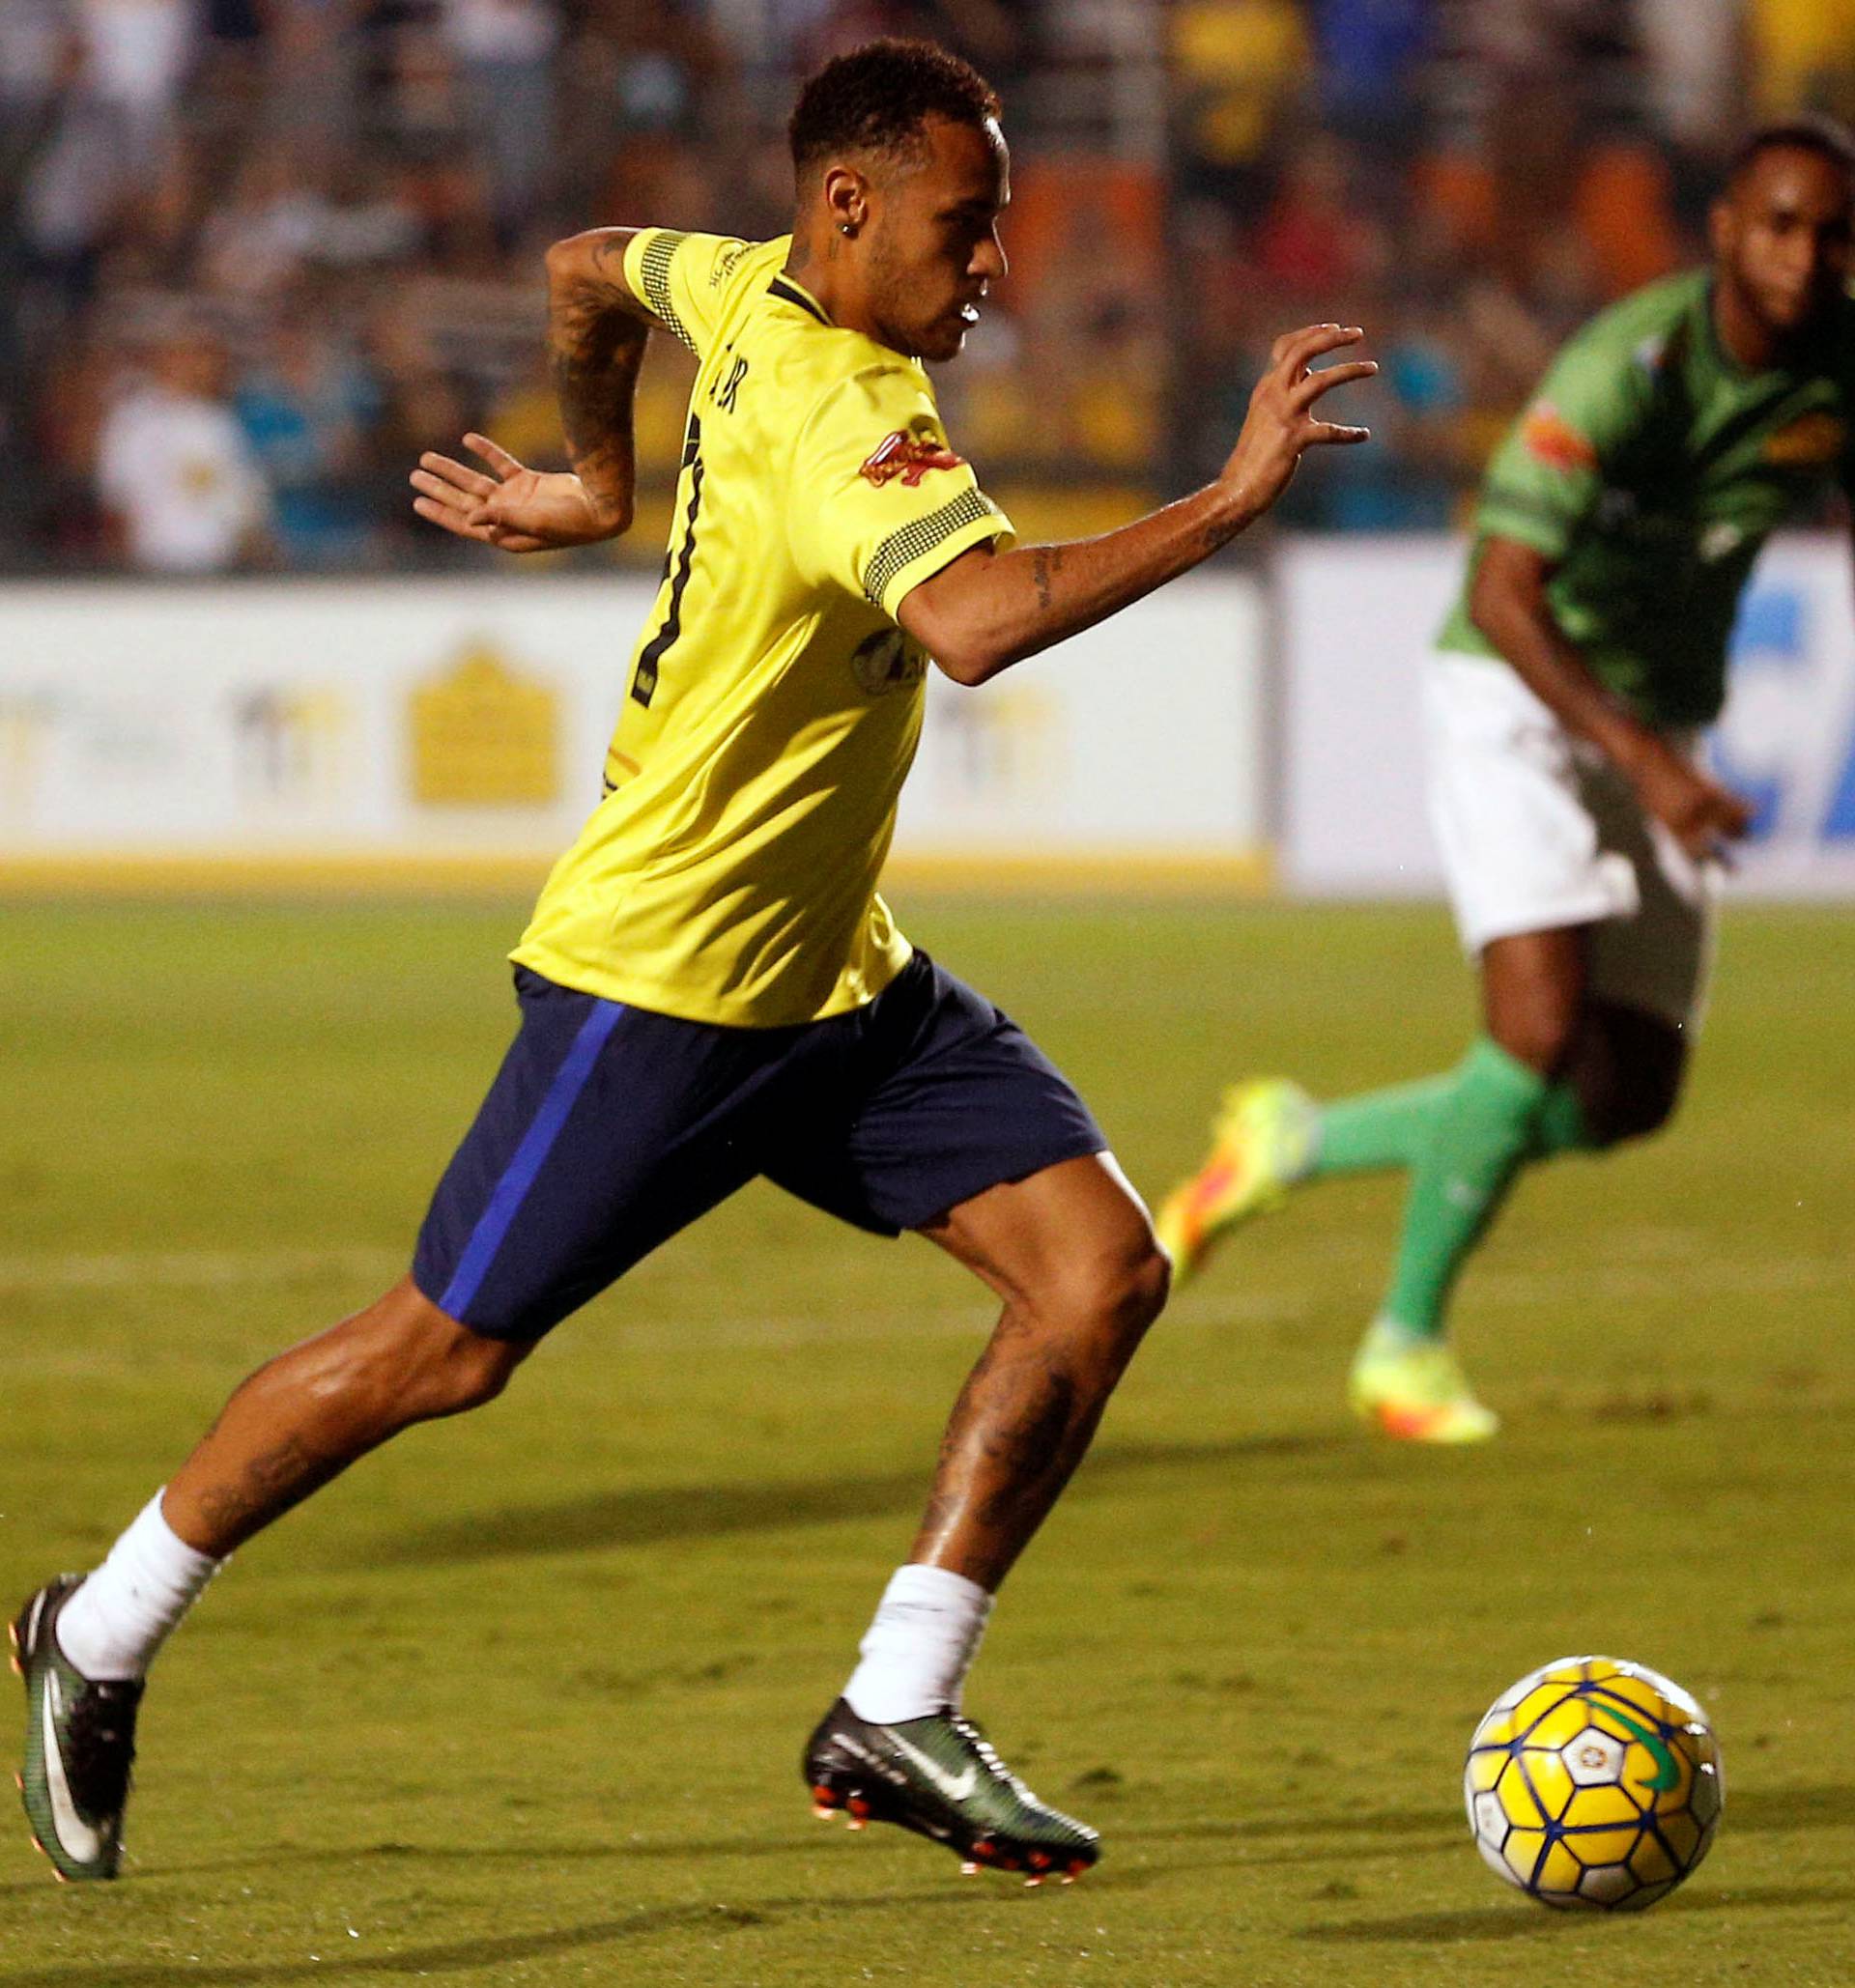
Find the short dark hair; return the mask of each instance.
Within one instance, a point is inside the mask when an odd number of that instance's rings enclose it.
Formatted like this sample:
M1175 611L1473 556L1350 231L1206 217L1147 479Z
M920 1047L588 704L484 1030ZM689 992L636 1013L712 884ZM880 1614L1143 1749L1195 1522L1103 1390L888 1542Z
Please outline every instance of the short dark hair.
M804 83L787 127L795 172L799 178L830 156L857 151L905 155L921 147L925 120L933 115L977 128L1000 114L1000 102L990 85L964 60L933 43L886 38L869 43L826 63Z
M1855 181L1855 138L1844 125L1830 116L1812 113L1766 124L1753 130L1735 150L1728 166L1726 183L1728 189L1735 187L1752 166L1767 153L1780 150L1802 150L1822 157Z

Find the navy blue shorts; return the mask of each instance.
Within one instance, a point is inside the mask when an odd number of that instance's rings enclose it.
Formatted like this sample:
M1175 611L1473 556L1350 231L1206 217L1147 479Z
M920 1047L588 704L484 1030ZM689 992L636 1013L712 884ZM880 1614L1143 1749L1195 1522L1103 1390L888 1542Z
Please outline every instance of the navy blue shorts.
M840 1017L775 1030L722 1027L669 1016L576 992L518 968L521 1028L474 1122L442 1180L419 1236L413 1271L418 1290L450 1316L492 1337L536 1339L687 1225L756 1176L856 1226L888 1235L924 1225L985 1189L1107 1148L1095 1120L1060 1072L1000 1009L919 953L875 1000Z

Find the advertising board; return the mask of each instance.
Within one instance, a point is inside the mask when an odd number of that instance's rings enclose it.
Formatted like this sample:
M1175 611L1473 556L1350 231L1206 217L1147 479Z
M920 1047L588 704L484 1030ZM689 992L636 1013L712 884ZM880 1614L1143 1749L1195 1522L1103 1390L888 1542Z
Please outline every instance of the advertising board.
M607 740L619 706L632 643L653 602L649 584L521 578L500 581L9 586L4 596L8 639L0 656L0 882L172 872L210 885L215 871L263 875L368 870L386 878L537 872L575 834L598 799ZM1156 864L1215 876L1255 866L1266 833L1260 781L1263 627L1260 590L1245 582L1206 582L1175 588L973 691L931 673L923 742L898 831L898 861L1015 875L1028 864L1093 873Z
M1278 641L1284 668L1281 874L1288 887L1310 894L1371 896L1436 894L1442 886L1424 808L1418 685L1420 668L1461 579L1466 547L1450 538L1414 537L1298 540L1282 551L1277 565ZM1739 853L1730 888L1765 895L1855 895L1855 615L1848 546L1840 537L1784 536L1769 546L1747 588L1734 637L1728 703L1707 745L1713 764L1757 809L1753 834Z

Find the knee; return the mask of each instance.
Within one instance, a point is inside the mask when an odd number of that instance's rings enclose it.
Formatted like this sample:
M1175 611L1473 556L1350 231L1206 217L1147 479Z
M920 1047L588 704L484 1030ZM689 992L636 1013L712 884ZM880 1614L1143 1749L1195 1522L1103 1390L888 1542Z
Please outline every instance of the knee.
M408 1279L331 1333L320 1391L375 1397L383 1413L403 1424L457 1414L486 1404L501 1392L529 1348L479 1334L440 1310Z
M1678 1101L1686 1068L1686 1044L1681 1032L1660 1019L1620 1008L1600 1008L1571 1075L1579 1091L1587 1130L1594 1144L1607 1148L1652 1134L1670 1122Z
M1577 1012L1551 1001L1527 1004L1513 1004L1490 1018L1489 1031L1494 1040L1515 1061L1549 1078L1561 1070L1573 1046L1577 1024Z
M1618 1087L1600 1099L1585 1101L1585 1120L1593 1142L1603 1150L1654 1134L1664 1128L1675 1113L1679 1088L1678 1076L1658 1075Z
M1148 1229L1117 1249L1103 1251L1072 1265L1057 1290L1059 1308L1072 1320L1111 1339L1130 1353L1163 1308L1169 1292L1172 1272L1171 1261Z
M1168 1298L1172 1277L1172 1263L1166 1252L1150 1233L1135 1256L1123 1266L1117 1281L1116 1297L1117 1312L1141 1333L1158 1318Z

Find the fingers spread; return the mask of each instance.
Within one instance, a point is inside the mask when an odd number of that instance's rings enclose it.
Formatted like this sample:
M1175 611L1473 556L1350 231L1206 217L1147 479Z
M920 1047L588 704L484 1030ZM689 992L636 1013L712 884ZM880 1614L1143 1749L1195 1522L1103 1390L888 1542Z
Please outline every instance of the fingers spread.
M1360 327L1327 324L1304 327L1277 341L1278 364L1296 375L1320 355L1359 343L1365 334Z
M488 536L487 531L471 524L462 510L426 495L414 498L414 509L420 516L458 536L474 539L482 539Z
M520 471L523 466L506 450L487 437L471 432L464 437L465 446L490 464L498 479L502 480Z
M413 487L430 499L460 511L469 510L481 500L478 495L462 489L440 475L424 469L413 471L409 479Z
M1302 409L1309 407L1320 397L1337 386L1375 376L1380 369L1376 361L1363 360L1347 362L1308 373L1291 389L1291 404Z
M459 489L477 497L487 496L499 487L497 481L478 470L434 451L424 451L419 458L420 469L450 483Z

